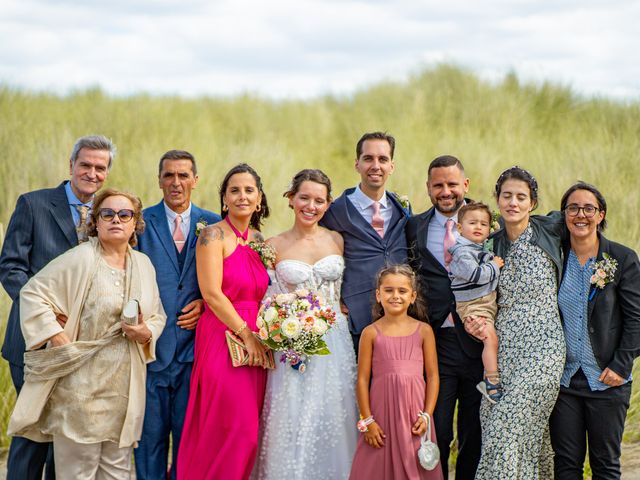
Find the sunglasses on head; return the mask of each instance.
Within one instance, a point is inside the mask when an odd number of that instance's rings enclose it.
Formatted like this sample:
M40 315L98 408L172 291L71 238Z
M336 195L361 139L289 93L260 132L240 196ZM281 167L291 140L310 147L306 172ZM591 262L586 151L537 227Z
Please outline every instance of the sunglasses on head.
M122 209L117 212L110 208L101 208L98 214L101 219L107 222L109 222L113 220L116 215L122 223L126 223L130 221L134 216L134 211L130 209Z

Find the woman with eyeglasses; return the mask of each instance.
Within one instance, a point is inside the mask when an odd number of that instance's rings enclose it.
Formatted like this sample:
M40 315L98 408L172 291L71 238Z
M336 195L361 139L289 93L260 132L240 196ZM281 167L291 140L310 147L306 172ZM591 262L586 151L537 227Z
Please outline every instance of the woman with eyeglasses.
M132 249L144 227L141 202L136 196L108 188L95 197L88 229L89 240L53 260L22 287L20 301L21 325L27 348L25 355L25 383L19 395L8 429L10 434L27 437L35 441L53 441L56 476L61 479L74 478L130 478L132 451L141 434L144 414L146 363L155 360L155 343L164 328L165 316L160 300L153 267L147 256Z
M588 445L590 465L594 479L619 479L621 475L620 464L621 442L631 391L631 373L634 360L640 349L640 266L637 254L629 248L609 240L602 233L606 226L606 201L596 187L580 181L569 188L562 197L561 204L569 240L564 247L564 269L558 297L567 349L566 361L562 375L560 393L551 417L551 439L555 454L555 480L583 479L583 465Z

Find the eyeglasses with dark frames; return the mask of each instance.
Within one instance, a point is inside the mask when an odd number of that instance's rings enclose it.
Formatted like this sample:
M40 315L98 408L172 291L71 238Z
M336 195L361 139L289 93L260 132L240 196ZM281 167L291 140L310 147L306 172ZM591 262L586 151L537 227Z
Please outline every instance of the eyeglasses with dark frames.
M594 216L600 209L592 205L579 206L575 204L567 205L564 210L568 216L574 217L578 215L581 210L582 210L584 216L588 218L594 217Z
M130 209L123 209L116 211L110 208L101 208L99 211L99 217L106 222L111 222L116 215L122 223L127 223L133 219L134 215L134 211Z

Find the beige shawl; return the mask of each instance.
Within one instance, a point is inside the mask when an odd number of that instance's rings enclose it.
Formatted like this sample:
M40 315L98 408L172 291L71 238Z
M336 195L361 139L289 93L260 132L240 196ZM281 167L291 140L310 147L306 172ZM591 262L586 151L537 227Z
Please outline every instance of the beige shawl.
M101 246L95 237L54 259L24 286L20 294L21 325L27 350L33 350L40 347L56 334L64 331L72 342L76 341L83 306L101 254ZM155 360L155 344L163 329L166 318L159 296L154 269L148 257L142 253L129 249L129 257L131 261L131 291L140 292L139 301L144 320L152 333L152 341L145 345L129 342L131 361L131 379L127 412L120 439L119 448L135 445L141 434L145 408L146 374L145 363ZM37 441L52 441L51 437L40 432L39 420L57 379L37 381L27 378L18 398L8 426L8 434L21 436ZM63 330L56 320L57 312L69 317Z

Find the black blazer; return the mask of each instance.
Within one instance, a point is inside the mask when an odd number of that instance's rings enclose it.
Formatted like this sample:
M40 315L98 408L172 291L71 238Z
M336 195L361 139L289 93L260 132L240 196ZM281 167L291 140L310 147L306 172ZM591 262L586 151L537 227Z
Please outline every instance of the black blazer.
M455 298L451 290L451 282L447 271L427 248L427 241L428 227L436 208L432 208L423 213L414 216L409 219L406 229L407 242L409 247L409 262L416 273L420 283L420 291L427 302L429 322L436 333L451 312L453 317L455 330L462 349L467 356L474 358L479 358L482 352L483 344L475 339L465 331L464 327L456 311L456 305Z
M600 242L596 261L602 260L604 252L617 260L618 264L613 280L602 289L592 286L593 295L588 303L588 327L591 343L595 357L601 369L609 368L625 379L629 377L632 370L634 360L640 352L640 263L637 255L632 249L609 240L599 234ZM570 246L567 242L564 246L565 267Z
M55 188L38 190L23 194L18 198L15 210L10 219L0 257L0 281L13 302L7 325L2 352L4 358L14 365L22 366L25 345L20 326L19 309L19 292L27 281L53 259L79 243L64 186L66 181Z

